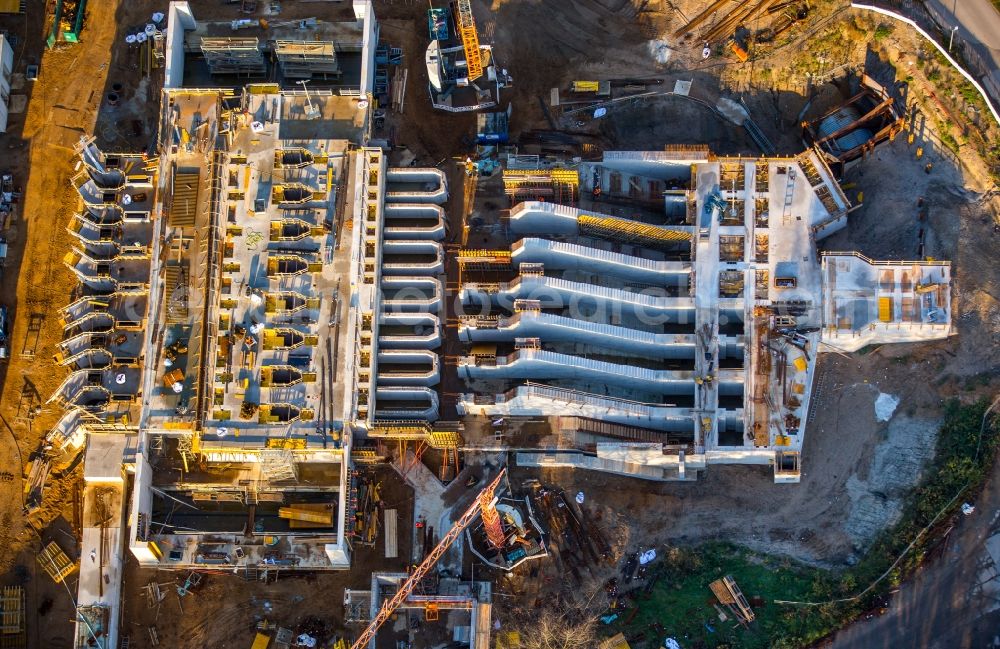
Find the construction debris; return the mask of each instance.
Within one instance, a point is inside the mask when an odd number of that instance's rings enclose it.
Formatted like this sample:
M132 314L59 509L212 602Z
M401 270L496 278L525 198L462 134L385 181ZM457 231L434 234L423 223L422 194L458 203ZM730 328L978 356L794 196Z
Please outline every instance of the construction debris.
M711 582L709 586L713 593L722 605L726 606L742 624L746 625L754 621L755 616L749 604L734 580L730 576L726 576L721 579Z

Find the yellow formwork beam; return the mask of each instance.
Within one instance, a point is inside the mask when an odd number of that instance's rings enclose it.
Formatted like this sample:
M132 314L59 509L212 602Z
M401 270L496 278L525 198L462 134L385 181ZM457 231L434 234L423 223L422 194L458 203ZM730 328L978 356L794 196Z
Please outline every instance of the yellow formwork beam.
M374 437L411 440L414 439L423 439L429 436L431 428L426 425L409 425L401 424L399 425L389 425L377 426L369 430L368 437Z
M461 437L457 432L451 431L432 431L428 443L432 448L456 448L460 446L461 442Z
M270 438L266 440L266 449L303 450L306 448L306 440L301 438Z
M311 523L328 524L332 524L332 511L325 509L320 511L311 509L306 509L303 505L294 506L280 507L278 511L279 518L290 520L302 521Z
M552 180L558 182L575 186L579 186L579 171L572 169L551 169L551 176Z
M278 94L280 91L280 87L278 84L264 83L255 83L253 84L248 84L246 87L248 94Z
M880 297L878 300L878 309L879 321L888 323L892 321L892 297Z
M395 439L401 441L410 441L419 440L424 441L431 447L440 449L445 448L456 448L461 446L462 440L461 436L456 431L437 431L426 425L389 425L385 426L378 426L369 430L368 436L372 438Z
M581 233L601 236L631 242L639 242L643 241L657 243L689 241L692 236L690 232L649 225L635 221L611 217L600 217L589 215L581 215L578 220Z
M511 252L508 250L463 249L458 251L457 259L460 264L479 263L508 264L511 262Z

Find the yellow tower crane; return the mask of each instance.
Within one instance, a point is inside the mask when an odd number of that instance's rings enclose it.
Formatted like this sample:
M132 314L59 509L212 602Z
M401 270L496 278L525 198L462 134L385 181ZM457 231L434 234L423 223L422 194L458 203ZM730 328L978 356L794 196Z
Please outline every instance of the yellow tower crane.
M478 36L471 5L471 0L457 0L458 18L458 28L461 35L466 59L468 79L471 83L483 75L483 68Z
M378 630L394 613L397 608L412 595L415 588L453 543L481 512L489 512L487 516L496 515L494 493L506 473L506 468L502 468L497 476L479 495L436 546L402 584L396 593L388 601L384 601L379 611L372 619L367 627L351 646L351 649L364 649L369 645ZM431 612L431 620L440 605L431 597L425 598L425 608Z

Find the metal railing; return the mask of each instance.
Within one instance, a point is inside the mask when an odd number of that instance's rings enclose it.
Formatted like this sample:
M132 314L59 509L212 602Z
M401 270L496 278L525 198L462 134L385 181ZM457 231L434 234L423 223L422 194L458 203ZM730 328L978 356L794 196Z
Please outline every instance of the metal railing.
M882 265L886 266L891 265L910 265L933 266L951 266L951 261L929 260L874 260L856 251L825 251L821 253L821 257L834 257L851 256L859 258L868 264L874 266Z
M982 54L982 50L989 51L986 45L968 40L957 32L949 22L932 5L912 0L865 0L861 2L852 0L851 4L852 8L871 10L911 24L922 35L929 40L957 71L970 81L982 97L994 120L1000 125L1000 86L991 76L993 71L990 63ZM961 62L951 54L956 50L960 54Z

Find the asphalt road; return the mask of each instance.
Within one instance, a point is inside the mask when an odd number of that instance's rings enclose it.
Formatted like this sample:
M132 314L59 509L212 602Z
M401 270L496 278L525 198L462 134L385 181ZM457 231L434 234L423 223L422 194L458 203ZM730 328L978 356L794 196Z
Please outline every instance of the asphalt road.
M991 69L992 86L995 101L1000 101L1000 92L996 92L1000 87L1000 14L990 0L926 0L948 24L941 26L944 31L957 26L956 41L960 38L972 43L979 54Z
M974 500L975 513L961 517L948 539L943 555L918 572L916 576L904 583L893 597L887 613L882 616L860 620L835 635L831 646L837 649L883 649L909 647L925 649L981 649L1000 646L1000 516L1000 461L997 461L983 492Z

